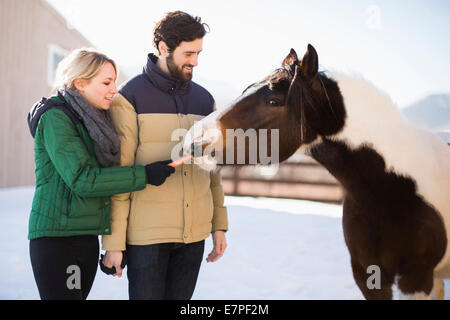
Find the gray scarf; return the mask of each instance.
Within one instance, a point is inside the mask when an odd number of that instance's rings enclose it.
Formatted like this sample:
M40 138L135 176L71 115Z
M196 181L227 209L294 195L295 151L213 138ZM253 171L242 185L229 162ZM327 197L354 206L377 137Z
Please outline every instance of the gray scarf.
M65 86L60 91L64 97L68 100L74 110L81 118L92 140L93 140L94 148L97 159L102 167L108 167L120 165L120 140L115 130L109 110L101 110L92 106L83 96L76 91Z

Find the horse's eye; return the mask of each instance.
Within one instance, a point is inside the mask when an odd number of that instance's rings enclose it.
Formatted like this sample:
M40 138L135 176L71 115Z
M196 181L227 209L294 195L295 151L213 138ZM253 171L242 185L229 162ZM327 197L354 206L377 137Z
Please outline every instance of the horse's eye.
M280 100L276 99L271 99L267 101L267 104L270 106L281 106L282 104Z

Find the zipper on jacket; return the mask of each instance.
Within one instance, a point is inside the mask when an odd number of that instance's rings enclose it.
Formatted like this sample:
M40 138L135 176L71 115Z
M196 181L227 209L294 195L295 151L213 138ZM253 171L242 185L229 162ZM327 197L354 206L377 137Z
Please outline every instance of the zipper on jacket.
M183 194L183 214L184 224L184 228L186 228L186 200L185 183L184 181L186 177L185 177L184 173L186 169L185 170L185 165L184 163L179 167L181 171L181 183ZM184 115L180 113L177 113L178 123L178 128L185 128L185 125L184 127L185 122ZM177 111L178 109L178 104L177 106ZM175 98L175 102L176 104L176 100ZM183 233L184 235L184 231L183 229Z
M184 179L185 179L184 173L185 169L185 164L183 164L180 166L181 174L182 185L183 199L183 219L185 219L185 201L186 203L185 194L185 183ZM184 124L183 114L177 113L178 125L179 128L184 128L183 124ZM176 99L175 102L176 104ZM177 108L178 110L178 107Z
M66 215L70 216L71 212L72 196L72 192L70 189L69 195L68 208L67 212L69 213Z

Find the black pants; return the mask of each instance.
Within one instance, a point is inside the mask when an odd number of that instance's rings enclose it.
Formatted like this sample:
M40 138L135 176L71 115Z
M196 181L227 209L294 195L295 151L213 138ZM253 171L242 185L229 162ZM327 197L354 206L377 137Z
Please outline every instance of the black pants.
M129 282L129 298L132 300L160 300L164 299L173 300L188 300L192 297L196 284L204 250L204 241L189 244L177 243L167 243L139 246L131 245L127 245L128 264L127 269L127 274Z
M99 247L98 236L92 235L86 236L56 237L46 237L30 240L30 257L34 275L41 299L46 300L85 300L90 292L96 274L99 255Z

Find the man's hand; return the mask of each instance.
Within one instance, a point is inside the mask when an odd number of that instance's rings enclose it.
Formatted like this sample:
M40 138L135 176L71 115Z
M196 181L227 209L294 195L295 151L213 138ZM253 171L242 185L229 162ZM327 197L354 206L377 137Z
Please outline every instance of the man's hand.
M116 270L116 273L112 276L117 276L120 278L122 275L123 268L122 270L121 265L123 256L123 252L121 251L107 251L103 260L103 264L108 268L112 268L114 266Z
M206 260L208 262L214 262L221 258L224 253L227 246L226 241L225 232L223 231L216 231L212 233L213 241L213 249L209 254Z

